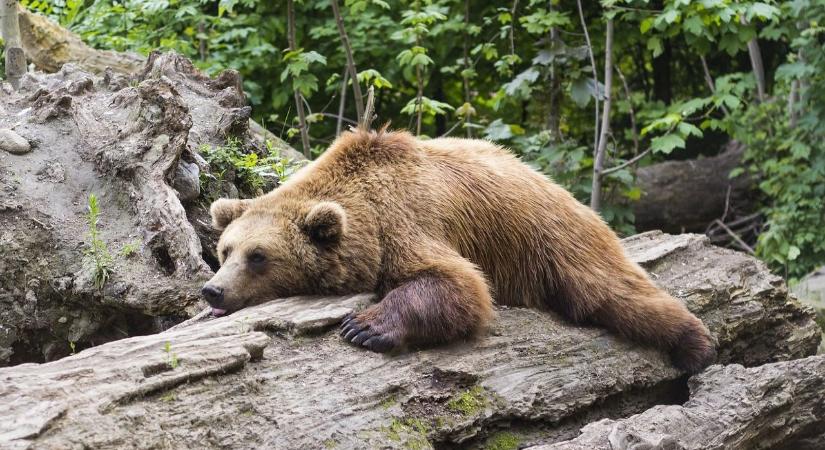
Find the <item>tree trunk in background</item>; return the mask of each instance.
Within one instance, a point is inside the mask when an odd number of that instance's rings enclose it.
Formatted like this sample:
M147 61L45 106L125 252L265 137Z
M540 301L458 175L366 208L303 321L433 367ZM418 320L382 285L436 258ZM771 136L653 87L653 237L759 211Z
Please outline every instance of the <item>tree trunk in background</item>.
M89 47L75 34L43 16L21 9L19 9L19 21L23 48L25 53L37 69L47 72L57 72L64 64L71 63L76 64L84 70L97 74L102 74L109 68L113 74L134 75L142 70L146 61L142 56L133 53L99 50ZM273 134L251 118L249 124L250 132L262 142L268 140L274 143L280 154L294 160L304 159L303 155L277 136Z
M469 49L470 39L468 31L470 24L469 18L470 14L470 4L469 0L465 0L464 5L464 19L463 42L463 66L464 70L468 70L471 68L469 56ZM470 85L470 81L467 73L462 72L462 76L464 99L466 105L471 105ZM464 123L466 138L473 138L472 128L469 126L471 122L471 115L469 110L464 113Z
M766 91L766 85L764 67L762 56L757 37L753 37L748 43L748 51L753 73L755 78L757 89L757 95L760 102L765 101ZM748 24L747 20L742 16L739 21L746 26Z
M739 143L731 142L725 152L713 157L692 160L663 162L639 169L637 173L638 184L643 193L641 199L633 204L636 229L640 231L659 229L671 232L693 231L704 232L710 223L723 217L728 203L728 219L754 212L754 196L751 182L747 176L743 175L733 179L729 179L729 173L740 165L744 147Z
M11 84L14 89L18 89L20 84L20 80L26 72L26 61L22 46L18 17L18 9L16 0L0 0L0 26L5 47L5 74L6 78Z
M666 38L663 42L663 53L657 57L652 59L652 63L654 84L653 88L654 94L654 100L660 100L666 104L670 104L672 99L671 80L671 70L672 50L670 41Z
M311 155L310 146L303 100L301 93L296 89L293 91L296 106L296 110L299 118L299 128L301 137L303 153L307 159L311 159ZM293 51L297 50L295 22L294 0L288 0L287 4L288 26L288 33L289 49Z
M600 210L601 198L601 181L610 123L612 80L613 65L612 61L614 25L613 19L608 19L606 29L605 62L605 76L604 80L605 98L602 115L600 135L598 141L598 146L594 155L594 166L590 206L595 211Z
M342 16L339 9L338 0L332 0L331 3L341 41L345 51L349 76L352 82L354 98L357 116L357 122L361 123L363 119L364 107L364 101L357 75L358 75L352 52L352 48L347 34Z
M349 77L349 70L345 69L342 75L342 81L340 93L339 105L338 112L338 116L336 124L336 137L340 136L342 131L344 113L346 108L347 88Z
M436 69L431 76L431 83L433 86L433 98L438 101L445 102L447 99L444 90L442 73ZM447 130L447 117L441 114L435 115L435 125L436 127L435 136L440 136L445 134Z

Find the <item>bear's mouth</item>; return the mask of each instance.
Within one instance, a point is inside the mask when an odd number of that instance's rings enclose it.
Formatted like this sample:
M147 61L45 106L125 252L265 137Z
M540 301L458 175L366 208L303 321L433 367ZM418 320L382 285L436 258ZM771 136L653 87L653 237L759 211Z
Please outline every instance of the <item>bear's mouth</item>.
M219 317L225 315L227 312L227 310L218 308L212 307L211 314L215 317Z

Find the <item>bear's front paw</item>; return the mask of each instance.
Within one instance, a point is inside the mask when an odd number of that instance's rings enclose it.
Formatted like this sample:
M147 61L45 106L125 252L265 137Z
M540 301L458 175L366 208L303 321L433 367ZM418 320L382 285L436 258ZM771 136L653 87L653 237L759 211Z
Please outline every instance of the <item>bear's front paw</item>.
M367 319L360 315L357 316L351 313L343 319L341 327L341 336L347 341L359 346L364 347L372 351L382 353L391 351L399 346L398 340L389 334L381 332L381 327L377 326L374 320Z

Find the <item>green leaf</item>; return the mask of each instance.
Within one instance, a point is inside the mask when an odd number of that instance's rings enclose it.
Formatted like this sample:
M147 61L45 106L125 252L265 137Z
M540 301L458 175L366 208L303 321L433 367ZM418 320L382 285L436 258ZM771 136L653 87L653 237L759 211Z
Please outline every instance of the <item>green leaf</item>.
M654 37L649 38L647 42L647 49L653 51L653 58L660 56L663 52L663 47L661 39L656 36L652 36Z
M697 36L703 36L705 31L704 25L702 19L698 16L692 16L684 21L683 26L684 30L688 32Z
M769 20L779 15L780 11L779 9L771 5L764 3L760 2L756 2L747 9L746 17L750 22L754 17L759 18L765 20Z
M580 78L573 81L570 86L571 99L580 107L584 107L588 104L591 97L590 86L588 82L590 80L586 78Z
M692 135L698 137L702 137L703 135L702 131L697 127L687 122L680 122L677 127L678 131L685 137Z
M789 247L787 256L787 260L792 261L797 259L801 253L801 250L797 247L793 245Z
M648 32L653 25L655 17L648 17L643 20L640 25L640 32L643 34Z
M685 142L683 138L676 134L669 134L657 137L651 140L651 146L653 151L659 153L670 154L675 148L684 148Z

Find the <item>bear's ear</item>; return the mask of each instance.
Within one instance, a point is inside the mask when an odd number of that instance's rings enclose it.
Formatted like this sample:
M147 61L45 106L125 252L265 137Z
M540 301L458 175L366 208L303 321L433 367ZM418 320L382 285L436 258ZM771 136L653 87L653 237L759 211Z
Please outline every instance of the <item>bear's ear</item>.
M217 229L223 229L233 221L242 215L244 211L249 207L250 200L229 199L221 198L212 203L210 208L210 212L212 219L212 225Z
M317 204L308 212L304 222L303 230L314 242L328 244L339 242L346 230L346 214L343 207L339 204L335 202L324 201Z

